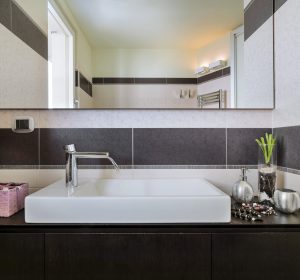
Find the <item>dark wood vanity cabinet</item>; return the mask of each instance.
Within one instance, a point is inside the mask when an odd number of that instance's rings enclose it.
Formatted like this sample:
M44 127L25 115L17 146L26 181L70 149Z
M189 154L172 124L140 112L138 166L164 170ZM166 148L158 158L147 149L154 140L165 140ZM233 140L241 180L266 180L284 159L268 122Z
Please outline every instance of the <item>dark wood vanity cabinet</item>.
M271 279L275 280L300 279L300 222L299 227L279 228L249 227L220 225L214 229L202 227L173 228L129 227L111 228L106 226L100 227L61 227L57 226L37 227L32 230L23 227L20 234L15 227L11 231L0 227L0 279L11 280L155 280L259 280Z
M47 280L81 280L87 279L92 280L96 279L115 280L166 280L170 279L175 280L211 280L211 234L45 234L45 265L47 276Z
M7 280L40 280L44 279L44 234L11 233L0 233L0 279Z
M300 279L300 268L299 264L300 258L300 233L280 233L252 233L212 234L212 280L222 280L226 279L235 280L257 280L270 279L275 280L296 279Z

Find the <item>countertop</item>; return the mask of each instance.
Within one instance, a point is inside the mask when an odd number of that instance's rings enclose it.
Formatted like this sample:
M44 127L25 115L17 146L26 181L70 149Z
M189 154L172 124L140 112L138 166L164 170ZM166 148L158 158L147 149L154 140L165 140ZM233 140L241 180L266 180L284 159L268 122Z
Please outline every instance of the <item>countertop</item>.
M285 231L300 232L300 211L290 215L278 213L276 217L275 215L262 218L264 222L248 222L233 217L230 223L182 224L36 224L26 223L24 217L24 211L21 211L9 218L0 218L0 232L81 232L85 233L96 232L110 232L139 233L143 232L156 233L173 232L171 233L198 232L244 232L242 231L251 232L281 232Z

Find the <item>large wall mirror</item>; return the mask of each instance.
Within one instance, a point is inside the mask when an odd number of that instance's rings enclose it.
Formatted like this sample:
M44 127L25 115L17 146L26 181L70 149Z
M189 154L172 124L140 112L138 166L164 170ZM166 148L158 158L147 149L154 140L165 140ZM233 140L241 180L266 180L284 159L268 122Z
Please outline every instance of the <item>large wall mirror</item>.
M0 0L0 109L53 109L57 108L78 109L200 109L242 109L263 108L270 109L274 107L273 58L273 0L99 0Z

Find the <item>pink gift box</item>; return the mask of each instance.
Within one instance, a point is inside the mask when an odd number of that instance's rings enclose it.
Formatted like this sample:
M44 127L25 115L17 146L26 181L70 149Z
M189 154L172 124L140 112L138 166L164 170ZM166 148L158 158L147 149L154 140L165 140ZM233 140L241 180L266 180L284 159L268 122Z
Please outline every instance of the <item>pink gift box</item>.
M28 194L28 184L24 183L0 183L0 217L9 217L24 208L24 204L25 198Z

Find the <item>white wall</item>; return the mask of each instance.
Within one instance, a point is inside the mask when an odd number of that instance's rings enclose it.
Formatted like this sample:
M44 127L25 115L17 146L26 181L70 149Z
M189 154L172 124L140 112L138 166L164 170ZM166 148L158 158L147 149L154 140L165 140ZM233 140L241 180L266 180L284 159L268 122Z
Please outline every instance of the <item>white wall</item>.
M189 77L196 78L195 71L197 67L204 64L207 65L211 62L220 59L229 60L230 48L230 33L227 33L215 41L204 47L199 50L153 49L95 49L93 52L93 73L94 77ZM196 90L196 86L190 85L93 85L95 108L146 108L197 108ZM230 78L219 79L200 85L198 88L199 93L208 93L212 91L222 89L227 92L228 98L230 95ZM193 98L179 99L180 90L188 90L191 89Z
M300 20L299 15L300 5L300 1L296 0L289 0L275 13L275 64L276 104L275 109L273 112L273 127L277 127L300 126L300 112L299 108L300 102L300 78L299 80L300 73L299 69L300 55L299 49L300 43ZM300 175L290 174L292 173L280 172L280 186L294 189L300 192Z
M209 63L213 62L217 60L224 60L228 61L228 65L230 65L230 32L222 36L218 39L203 47L197 51L197 67L204 66L208 67Z
M94 108L94 102L93 98L84 91L79 87L77 87L76 90L77 98L79 102L79 108L91 109Z
M262 26L245 41L244 48L244 65L247 66L244 70L244 87L243 94L238 94L238 102L239 108L273 108L274 103L273 96L273 44L273 19L271 16Z
M0 108L37 108L47 108L48 102L47 92L48 88L47 76L48 62L30 47L0 23L0 36L1 40L0 47L0 56L1 60L0 65Z
M93 49L93 73L94 77L195 77L196 61L195 51L191 50L163 49Z
M227 33L215 41L198 50L186 49L102 49L93 49L93 75L96 77L195 77L195 71L198 66L207 65L211 62L221 59L229 61L230 57L230 33Z
M275 56L276 70L275 74L276 84L276 107L274 111L274 127L280 127L300 125L300 111L299 107L300 103L300 72L299 70L300 54L299 48L300 44L300 20L299 15L300 5L300 1L296 0L289 0L275 13Z
M156 109L161 108L198 108L196 94L197 96L197 85L176 85L170 84L166 85L154 84L155 85L148 84L144 85L140 84L136 85L132 84L128 85L120 84L107 84L103 85L94 85L93 90L94 108L152 108ZM186 95L185 98L180 98L181 91L185 91ZM191 98L188 97L190 91L191 95Z

